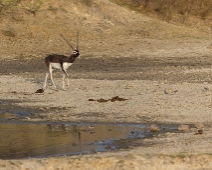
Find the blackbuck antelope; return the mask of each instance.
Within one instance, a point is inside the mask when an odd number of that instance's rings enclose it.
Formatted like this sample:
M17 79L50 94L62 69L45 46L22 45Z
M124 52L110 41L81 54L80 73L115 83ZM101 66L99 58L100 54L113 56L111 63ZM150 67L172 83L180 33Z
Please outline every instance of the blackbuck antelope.
M53 70L56 69L62 70L63 74L63 79L62 77L63 84L62 88L65 89L65 78L67 78L68 79L67 84L69 87L69 77L67 71L68 68L73 64L76 59L76 58L80 56L79 49L79 32L77 32L77 45L75 50L72 45L61 35L70 47L72 48L73 52L70 56L66 56L57 54L53 54L48 56L45 58L45 62L48 68L48 73L46 73L46 75L43 89L45 89L47 85L47 82L49 74L53 85L54 85L55 89L57 89L57 87L54 82L52 75Z

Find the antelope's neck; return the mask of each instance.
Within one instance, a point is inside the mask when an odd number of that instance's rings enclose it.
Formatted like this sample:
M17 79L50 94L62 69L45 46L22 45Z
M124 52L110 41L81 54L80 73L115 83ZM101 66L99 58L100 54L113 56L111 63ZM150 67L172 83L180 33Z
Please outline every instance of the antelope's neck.
M73 63L74 62L76 58L72 55L71 55L68 60L68 62Z

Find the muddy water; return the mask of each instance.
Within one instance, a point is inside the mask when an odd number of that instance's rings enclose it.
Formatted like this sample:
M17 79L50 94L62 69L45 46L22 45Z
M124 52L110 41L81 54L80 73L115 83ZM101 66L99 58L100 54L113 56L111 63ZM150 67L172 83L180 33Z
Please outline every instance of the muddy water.
M152 134L149 131L148 125L122 124L114 125L116 124L107 124L103 125L97 124L77 124L69 123L57 124L53 123L45 124L30 124L22 123L18 124L4 123L0 123L0 159L11 159L22 158L39 157L43 157L65 155L84 154L89 153L93 153L101 151L118 149L123 147L116 141L128 139L128 141L134 139L147 137ZM175 130L175 127L163 127L163 130Z

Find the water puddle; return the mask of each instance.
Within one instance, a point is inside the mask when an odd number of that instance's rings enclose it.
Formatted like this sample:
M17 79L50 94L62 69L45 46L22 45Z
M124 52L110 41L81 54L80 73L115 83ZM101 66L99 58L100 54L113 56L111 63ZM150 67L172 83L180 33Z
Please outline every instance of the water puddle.
M26 123L13 124L9 123L0 123L0 159L10 159L53 156L70 155L83 154L99 152L110 150L121 149L123 146L116 141L122 140L123 145L123 140L127 140L128 142L135 139L148 137L155 133L149 131L149 126L145 124L87 124L65 123L38 123L40 124ZM162 133L168 131L177 131L177 127L165 125L160 125L162 130L158 133Z

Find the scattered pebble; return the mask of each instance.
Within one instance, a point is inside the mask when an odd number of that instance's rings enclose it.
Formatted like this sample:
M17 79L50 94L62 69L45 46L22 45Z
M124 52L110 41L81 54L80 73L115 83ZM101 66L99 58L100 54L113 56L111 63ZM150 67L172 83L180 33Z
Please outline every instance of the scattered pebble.
M44 89L39 89L34 93L44 93Z
M194 127L198 129L203 129L204 127L204 125L199 123L200 124L195 124Z
M202 135L203 134L203 130L198 130L198 132L193 135Z
M149 128L151 132L158 132L160 129L157 125L153 124L151 124Z
M104 148L107 149L111 149L111 147L112 146L108 145Z
M174 95L177 91L178 90L168 89L166 90L164 90L164 94Z
M111 99L105 99L101 98L96 100L94 99L88 99L88 101L94 101L101 102L105 102L112 101L110 102L120 101L124 101L129 99L121 98L118 96L114 96L116 97L112 97Z
M41 111L45 111L45 109L43 108L38 109Z
M187 125L183 125L183 124L179 126L178 129L180 131L188 131L189 130L189 126Z

